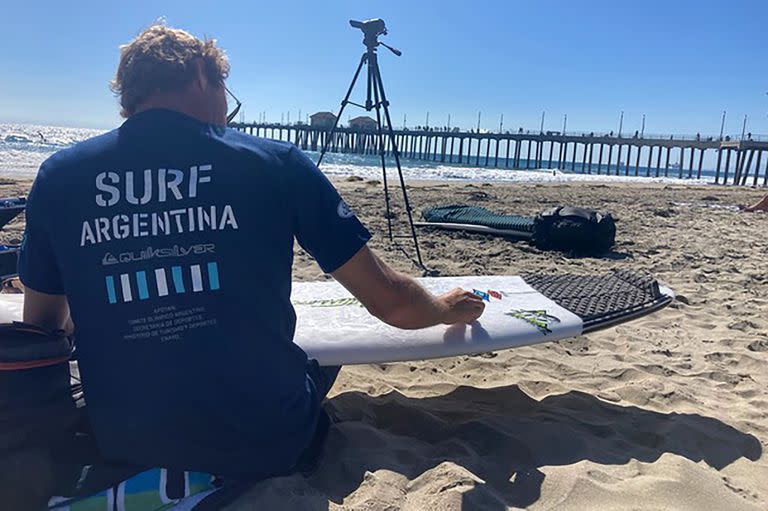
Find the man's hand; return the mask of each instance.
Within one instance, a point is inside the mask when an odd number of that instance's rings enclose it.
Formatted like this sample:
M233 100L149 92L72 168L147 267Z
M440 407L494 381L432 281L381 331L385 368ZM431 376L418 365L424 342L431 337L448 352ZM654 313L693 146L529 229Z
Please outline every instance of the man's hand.
M367 248L363 248L331 275L358 299L372 315L393 326L404 329L417 329L442 324L450 324L460 322L468 323L477 319L483 312L484 305L480 297L460 289L454 290L439 297L433 295L426 290L415 280L392 269Z
M485 306L484 302L478 295L460 288L456 288L438 297L438 299L446 306L445 315L443 321L444 324L466 323L471 323L478 319L483 313Z

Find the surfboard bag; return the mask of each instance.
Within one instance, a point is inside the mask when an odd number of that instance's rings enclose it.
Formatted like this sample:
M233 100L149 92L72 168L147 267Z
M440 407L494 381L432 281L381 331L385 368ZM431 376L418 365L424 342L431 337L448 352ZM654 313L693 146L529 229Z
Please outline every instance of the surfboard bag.
M578 255L599 255L610 251L615 243L616 228L614 218L608 213L602 213L589 209L565 206L559 206L546 211L536 216L534 220L533 234L531 241L537 248L548 250L555 250L569 252Z
M527 238L531 236L534 230L534 220L529 217L513 215L500 215L481 207L455 204L425 208L422 212L422 216L426 222L437 223L445 223L475 225L487 227L494 229L508 231L516 237Z

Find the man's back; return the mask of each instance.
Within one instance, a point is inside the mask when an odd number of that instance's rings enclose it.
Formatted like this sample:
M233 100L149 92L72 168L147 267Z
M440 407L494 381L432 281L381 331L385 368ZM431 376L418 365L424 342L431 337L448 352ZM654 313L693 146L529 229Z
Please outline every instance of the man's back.
M222 127L236 115L241 103L230 110L227 105L229 62L215 41L198 39L187 32L156 23L121 48L121 59L112 85L127 121L121 128L54 155L42 165L27 202L25 234L19 257L19 274L25 286L24 321L43 329L62 329L71 315L74 322L88 413L103 456L124 462L252 477L280 474L306 466L321 445L327 421L321 421L320 402L333 384L339 368L321 368L292 343L296 317L289 301L294 237L326 273L344 285L374 316L396 327L409 328L474 321L483 312L483 300L462 288L434 297L410 277L394 271L365 246L370 236L323 174L293 145L254 138Z
M306 373L307 356L291 342L296 319L289 301L294 235L329 273L367 242L368 233L348 211L326 179L292 145L258 139L165 110L151 110L132 116L121 128L55 156L43 165L29 201L27 245L20 269L23 281L38 292L67 295L76 329L80 364L90 415L100 446L107 456L136 463L166 465L171 459L184 468L219 472L236 469L267 475L288 469L311 439L320 402Z

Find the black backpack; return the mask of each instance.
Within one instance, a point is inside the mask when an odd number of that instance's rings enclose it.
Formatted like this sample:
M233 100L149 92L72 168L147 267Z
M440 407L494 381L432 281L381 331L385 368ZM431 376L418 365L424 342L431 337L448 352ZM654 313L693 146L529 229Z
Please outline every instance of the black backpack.
M52 451L74 436L74 432L82 417L71 387L69 363L72 345L63 332L49 332L21 323L0 324L0 508L21 510L45 509L56 480L52 463Z
M546 250L556 250L571 253L575 255L601 255L611 250L615 243L615 221L609 213L602 213L589 209L574 207L564 207L560 206L546 211L540 214L535 218L532 242L536 247Z

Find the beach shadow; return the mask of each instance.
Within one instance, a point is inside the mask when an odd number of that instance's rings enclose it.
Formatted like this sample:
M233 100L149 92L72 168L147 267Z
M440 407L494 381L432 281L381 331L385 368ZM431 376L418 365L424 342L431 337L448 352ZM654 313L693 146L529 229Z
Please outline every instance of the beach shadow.
M386 469L402 474L411 480L447 461L465 468L483 480L462 495L465 508L500 509L530 506L540 498L544 476L539 467L570 465L585 460L606 465L623 465L634 459L651 463L668 452L720 470L742 457L755 461L763 454L759 440L716 419L695 414L661 413L632 406L619 406L576 391L535 400L513 385L487 389L460 387L446 395L427 398L409 398L395 391L385 395L373 397L361 392L349 392L335 396L328 403L339 422L332 428L320 465L308 482L338 504L358 488L368 472Z
M480 343L490 341L491 337L487 330L483 327L479 321L474 321L469 326L464 323L457 323L449 326L445 331L443 337L444 344L455 344ZM467 330L469 330L469 335L467 339Z

